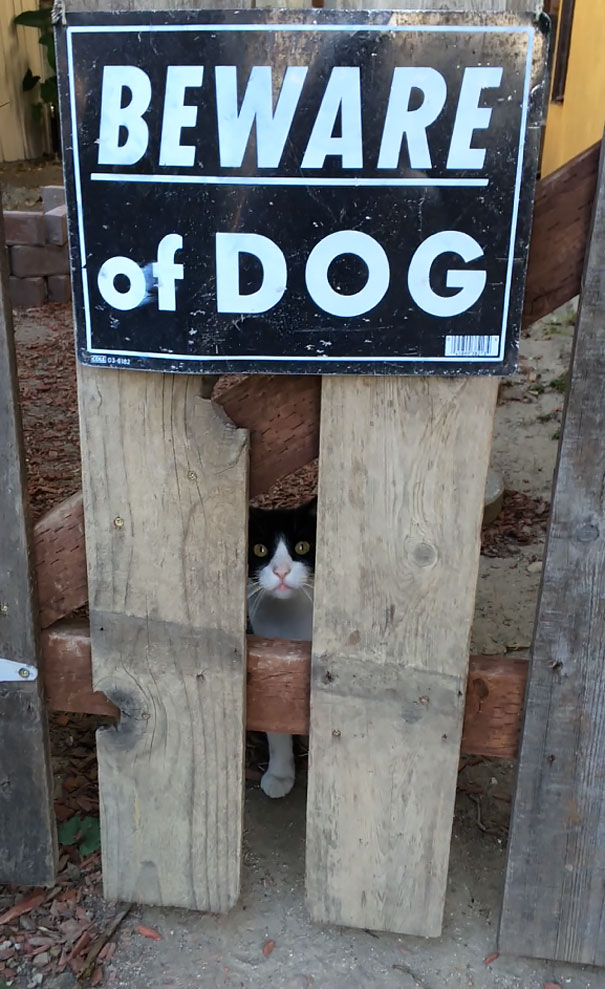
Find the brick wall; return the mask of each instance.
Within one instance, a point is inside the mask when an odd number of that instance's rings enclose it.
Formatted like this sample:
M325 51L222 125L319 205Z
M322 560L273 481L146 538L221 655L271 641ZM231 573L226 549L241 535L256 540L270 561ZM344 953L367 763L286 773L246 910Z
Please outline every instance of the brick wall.
M64 191L62 186L50 186L42 188L43 211L3 211L6 241L9 257L9 289L13 306L30 308L43 305L47 302L68 302L71 297L71 288L67 242L67 227Z

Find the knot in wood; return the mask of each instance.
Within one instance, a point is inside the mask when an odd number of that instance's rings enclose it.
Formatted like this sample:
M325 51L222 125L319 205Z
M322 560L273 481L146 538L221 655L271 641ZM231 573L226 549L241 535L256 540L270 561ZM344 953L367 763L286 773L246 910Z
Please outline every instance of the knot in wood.
M576 538L581 542L588 542L596 540L599 536L599 527L593 523L587 522L580 525L576 531Z
M434 545L424 541L413 542L411 549L411 558L418 567L427 567L432 566L437 562L438 554Z

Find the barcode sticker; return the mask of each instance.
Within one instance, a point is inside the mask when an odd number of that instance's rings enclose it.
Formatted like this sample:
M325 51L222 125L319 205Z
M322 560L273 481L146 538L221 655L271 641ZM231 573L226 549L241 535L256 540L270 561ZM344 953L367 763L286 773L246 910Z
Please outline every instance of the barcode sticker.
M464 335L462 336L445 336L445 357L497 357L499 353L500 337L495 335L489 336Z

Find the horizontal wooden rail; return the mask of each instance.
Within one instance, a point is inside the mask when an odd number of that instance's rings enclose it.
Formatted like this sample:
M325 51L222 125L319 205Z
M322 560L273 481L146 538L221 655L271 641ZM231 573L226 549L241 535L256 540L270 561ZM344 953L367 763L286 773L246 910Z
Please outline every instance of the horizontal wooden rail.
M308 734L309 724L310 644L266 639L249 636L247 662L247 728L253 730L289 732L293 734ZM463 753L514 759L517 752L520 734L528 663L526 658L493 656L472 656L470 663L462 744ZM51 710L81 712L117 717L120 711L101 693L92 690L90 639L86 623L62 622L43 632L44 678L48 705Z

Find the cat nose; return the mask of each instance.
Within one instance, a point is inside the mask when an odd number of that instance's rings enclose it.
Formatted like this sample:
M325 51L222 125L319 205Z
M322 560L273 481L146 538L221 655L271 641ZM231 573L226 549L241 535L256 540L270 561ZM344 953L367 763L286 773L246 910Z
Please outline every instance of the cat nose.
M291 568L287 566L279 566L273 568L273 573L277 576L283 581L291 571Z

